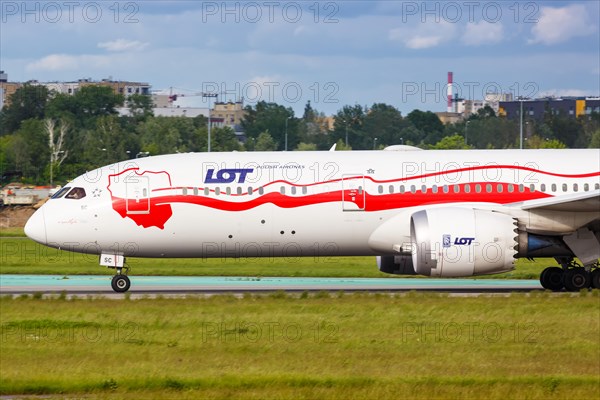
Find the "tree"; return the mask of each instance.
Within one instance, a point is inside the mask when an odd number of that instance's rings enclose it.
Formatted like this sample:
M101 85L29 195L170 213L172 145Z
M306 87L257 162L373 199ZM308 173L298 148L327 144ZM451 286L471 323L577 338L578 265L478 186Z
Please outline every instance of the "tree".
M356 149L368 149L372 148L371 138L366 136L363 129L363 126L365 115L363 108L359 105L352 106L346 105L334 116L334 130L331 136L333 140L342 139L346 144L346 137L349 146L351 146Z
M430 111L425 112L418 110L413 110L407 115L407 119L411 121L414 126L423 133L423 140L425 143L432 144L436 143L443 138L444 126L436 114Z
M430 148L435 149L442 150L457 149L470 149L471 147L465 143L464 137L460 135L454 135L452 136L448 136L443 138L437 143Z
M313 151L317 150L317 145L313 143L310 143L300 142L296 148L295 150L298 151Z
M591 139L589 146L589 148L600 148L600 129L596 129L592 134Z
M539 136L535 135L528 138L527 143L527 148L536 149L559 149L566 148L565 144L555 139L550 139L548 138L544 139Z
M65 121L61 121L57 138L55 138L55 132L56 124L53 119L48 118L44 120L44 125L46 132L48 135L48 140L50 152L50 161L49 165L50 169L50 185L53 186L54 168L58 168L68 156L68 150L65 150L66 141L65 138L66 134L69 129L69 125Z
M139 120L143 120L148 117L153 115L153 105L152 98L147 95L137 94L133 94L127 98L127 106L132 116Z
M400 144L402 136L401 131L411 125L410 121L404 119L399 111L393 106L382 103L375 103L370 109L364 119L364 130L370 139L377 137L379 144L383 146L389 145Z
M44 116L49 93L46 86L26 84L18 89L10 96L10 104L4 107L0 114L0 136L6 134L17 131L23 121L30 119L42 119Z
M257 138L254 147L254 151L272 151L276 149L277 145L267 129L266 131L260 133Z
M268 103L264 101L260 101L254 107L246 106L246 114L241 123L248 139L257 139L262 132L268 131L276 143L279 150L283 150L285 146L285 134L287 125L288 148L295 148L298 142L298 123L294 116L292 109L284 107L275 103Z

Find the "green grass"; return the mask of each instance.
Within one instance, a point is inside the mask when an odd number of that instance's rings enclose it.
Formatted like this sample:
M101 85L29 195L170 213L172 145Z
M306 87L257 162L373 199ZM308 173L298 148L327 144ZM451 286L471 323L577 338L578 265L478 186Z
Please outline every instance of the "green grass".
M23 228L16 227L13 227L9 228L0 228L0 237L26 237Z
M290 296L280 293L267 296L245 295L242 299L230 296L142 299L76 299L0 298L0 395L38 395L83 396L91 398L328 398L351 399L378 398L480 398L495 399L598 398L600 394L600 291L558 295L542 292L501 297L453 297L429 293L413 293L402 296L351 294Z
M154 259L128 258L127 262L132 269L130 274L167 276L172 275L192 276L196 275L209 276L280 276L305 277L395 277L378 271L374 257L325 257L317 258L308 257L288 259L284 258L214 259ZM112 274L113 270L98 266L98 256L81 254L57 250L40 245L26 238L0 237L0 274L48 274L69 275ZM480 277L490 278L537 279L544 267L554 264L553 260L543 260L537 261L519 260L515 270L507 273Z

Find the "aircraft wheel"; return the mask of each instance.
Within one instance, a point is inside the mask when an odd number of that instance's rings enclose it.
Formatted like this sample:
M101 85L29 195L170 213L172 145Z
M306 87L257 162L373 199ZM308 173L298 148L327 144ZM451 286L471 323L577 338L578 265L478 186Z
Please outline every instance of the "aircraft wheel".
M593 288L600 289L600 268L596 268L591 274L591 287Z
M562 269L558 267L549 267L544 270L540 276L540 282L542 286L546 289L554 291L558 291L562 289L564 285L563 282L563 277L564 273Z
M590 274L582 268L575 268L567 270L564 274L564 282L565 288L569 291L578 291L589 288L591 281Z
M111 284L112 288L115 292L122 293L127 291L130 287L130 281L129 279L126 275L118 274L112 278Z

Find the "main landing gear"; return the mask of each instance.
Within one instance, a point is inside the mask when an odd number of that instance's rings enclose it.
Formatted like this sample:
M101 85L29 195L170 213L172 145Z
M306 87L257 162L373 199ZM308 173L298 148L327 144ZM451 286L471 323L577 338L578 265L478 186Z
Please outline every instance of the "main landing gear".
M568 291L579 291L584 289L593 288L600 289L600 266L598 262L591 265L581 266L574 261L573 258L556 258L562 267L549 267L543 270L540 276L540 284L546 289L554 291L560 291L565 288Z
M129 270L129 267L125 266L125 259L123 255L118 255L102 254L100 257L100 265L106 266L109 268L113 268L116 270L116 274L112 277L111 286L114 291L118 293L123 293L128 291L131 285L130 279L128 278L127 274ZM125 273L122 271L125 270Z

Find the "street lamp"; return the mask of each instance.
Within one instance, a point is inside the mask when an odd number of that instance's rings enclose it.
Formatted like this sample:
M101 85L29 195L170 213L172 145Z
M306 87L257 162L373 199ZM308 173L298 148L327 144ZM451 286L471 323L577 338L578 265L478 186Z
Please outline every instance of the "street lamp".
M204 98L208 98L209 107L208 114L208 142L207 151L210 152L211 150L211 102L210 98L217 98L219 94L213 93L202 93L202 97Z
M136 159L139 158L145 157L149 155L149 152L138 152L136 155Z
M285 123L285 151L289 150L288 149L288 121L293 117L291 116L290 116L286 118Z
M471 121L466 121L465 128L465 145L468 145L468 126Z
M378 139L376 136L373 140L373 150L377 149L376 148L376 144Z
M520 107L520 144L519 148L522 149L523 149L523 97L519 95Z

